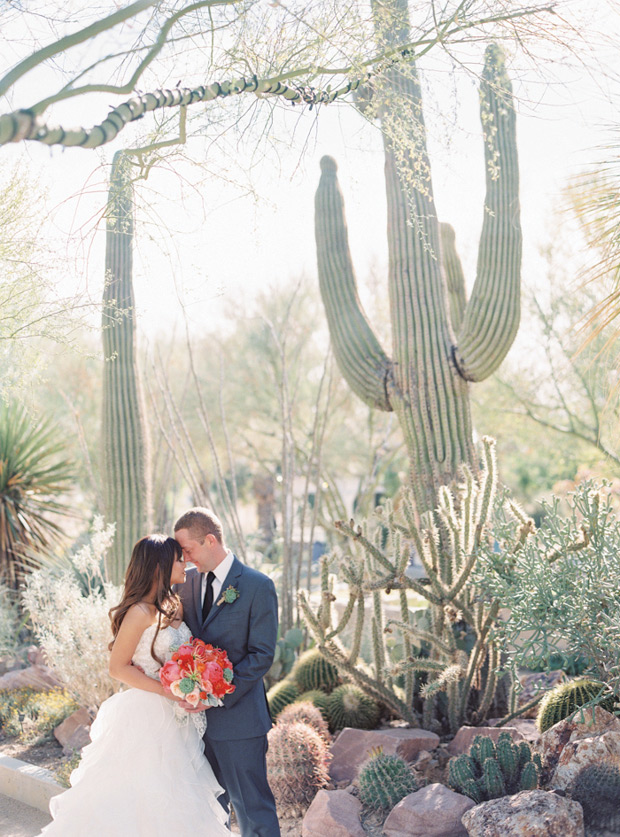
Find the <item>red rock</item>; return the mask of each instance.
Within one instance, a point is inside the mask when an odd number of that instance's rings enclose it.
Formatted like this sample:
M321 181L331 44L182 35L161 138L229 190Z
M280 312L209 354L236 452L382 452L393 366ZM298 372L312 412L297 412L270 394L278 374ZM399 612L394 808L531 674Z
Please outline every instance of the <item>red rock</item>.
M17 689L28 688L38 691L43 691L60 686L61 684L54 674L53 670L46 666L40 665L34 665L27 668L14 671L10 671L0 677L0 691L12 691Z
M360 821L360 813L362 806L359 800L344 790L320 790L315 797L307 811L302 823L302 837L366 837Z
M580 804L566 797L541 790L531 790L482 803L465 812L462 821L470 837L584 837L583 811Z
M597 737L609 732L620 732L620 719L599 707L591 707L585 710L577 712L572 719L568 718L556 724L542 734L541 741L543 759L551 772L555 771L563 751L566 745L583 739Z
M435 749L439 743L439 737L434 733L422 729L399 728L380 730L364 730L344 728L331 747L332 761L329 771L333 782L351 781L356 777L359 767L367 760L370 749L381 747L386 755L396 754L412 763L421 751Z
M69 737L63 749L63 754L69 756L73 755L73 752L80 751L86 746L91 743L90 732L90 725L79 725Z
M467 753L475 736L480 735L489 736L496 742L501 732L509 732L515 742L523 740L524 738L523 734L513 726L495 727L492 726L482 727L463 726L458 731L455 737L448 745L447 749L450 755L458 755L462 753Z
M541 735L536 725L535 720L528 718L523 718L519 717L514 719L510 722L510 728L516 729L523 737L527 741L534 744L539 744L541 737ZM495 728L500 719L489 719L488 724Z
M59 726L54 729L54 735L63 748L68 746L69 742L76 731L81 728L86 728L87 733L92 723L92 719L86 708L80 708L67 717Z
M387 837L467 837L467 832L461 822L462 816L476 804L470 798L457 793L443 785L436 783L427 786L418 791L407 796L396 805L384 823L383 834Z

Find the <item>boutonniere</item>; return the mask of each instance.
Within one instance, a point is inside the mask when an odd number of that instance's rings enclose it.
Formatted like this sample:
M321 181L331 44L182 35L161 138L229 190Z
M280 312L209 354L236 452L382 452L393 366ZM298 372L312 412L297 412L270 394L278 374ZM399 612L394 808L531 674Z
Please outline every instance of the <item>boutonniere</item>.
M231 604L235 602L240 596L239 592L236 588L231 585L224 591L221 596L217 602L217 606L221 605L225 603Z

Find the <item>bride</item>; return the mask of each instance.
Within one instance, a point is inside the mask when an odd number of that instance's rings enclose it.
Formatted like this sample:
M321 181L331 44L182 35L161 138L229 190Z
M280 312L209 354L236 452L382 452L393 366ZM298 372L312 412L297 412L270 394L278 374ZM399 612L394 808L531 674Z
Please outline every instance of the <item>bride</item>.
M104 701L91 728L91 743L83 750L81 763L71 776L71 788L51 800L49 808L54 821L40 833L48 837L166 837L172 833L203 835L207 837L230 837L226 813L216 798L223 793L204 754L205 713L187 714L184 702L164 691L157 672L172 655L172 650L190 638L190 631L182 620L182 605L170 587L185 580L185 565L180 545L172 538L157 534L144 537L135 545L125 577L125 587L121 603L110 611L112 635L109 669L111 676L130 687Z

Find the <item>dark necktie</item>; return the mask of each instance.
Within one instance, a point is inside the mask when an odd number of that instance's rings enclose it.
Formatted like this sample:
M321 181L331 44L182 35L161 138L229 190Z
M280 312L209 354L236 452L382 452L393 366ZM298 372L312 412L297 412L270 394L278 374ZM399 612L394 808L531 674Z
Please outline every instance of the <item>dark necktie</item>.
M205 595L203 600L202 615L203 622L205 621L209 613L213 603L213 581L215 577L214 573L210 571L207 575L207 579Z

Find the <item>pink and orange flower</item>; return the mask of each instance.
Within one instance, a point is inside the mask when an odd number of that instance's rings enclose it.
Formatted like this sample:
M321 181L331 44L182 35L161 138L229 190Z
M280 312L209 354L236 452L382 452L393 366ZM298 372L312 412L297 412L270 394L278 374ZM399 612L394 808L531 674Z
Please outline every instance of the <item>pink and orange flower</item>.
M165 663L159 671L160 680L165 689L175 696L182 698L195 707L201 702L209 706L221 706L223 696L233 693L236 687L232 684L233 668L225 651L205 643L201 639L192 638L189 642L182 645L174 651L171 660Z

